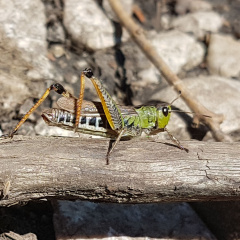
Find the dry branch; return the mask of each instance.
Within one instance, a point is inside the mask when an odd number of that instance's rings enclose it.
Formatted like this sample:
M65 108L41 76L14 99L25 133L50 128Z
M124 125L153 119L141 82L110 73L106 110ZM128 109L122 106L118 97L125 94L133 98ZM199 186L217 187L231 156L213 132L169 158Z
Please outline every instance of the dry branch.
M6 206L38 199L83 199L87 200L132 203L138 203L170 201L232 200L240 200L240 143L201 142L193 141L183 143L191 151L187 153L169 144L159 143L144 139L140 139L120 142L111 156L110 165L106 165L105 157L108 147L108 140L49 137L26 137L16 136L11 140L2 140L0 147L0 187L1 193L0 206Z
M199 103L179 78L171 70L168 66L160 56L145 35L144 30L140 26L136 24L123 8L119 0L108 0L113 10L118 17L121 23L127 30L139 47L148 58L165 78L170 85L172 85L177 92L182 91L182 97L186 103L193 112L198 113L195 118L196 123L200 121L207 125L212 133L215 140L220 141L231 141L230 137L226 135L221 131L220 126L223 120L223 116L212 112ZM213 118L207 118L203 115L208 115Z

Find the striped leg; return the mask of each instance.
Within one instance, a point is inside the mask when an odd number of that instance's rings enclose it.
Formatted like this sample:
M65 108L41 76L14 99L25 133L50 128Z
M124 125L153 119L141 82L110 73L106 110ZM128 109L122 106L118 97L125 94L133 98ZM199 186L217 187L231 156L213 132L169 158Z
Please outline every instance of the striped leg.
M81 84L79 97L77 101L76 112L76 116L75 127L74 131L76 132L77 131L80 119L81 111L83 100L84 95L85 83L85 79L84 70L81 74L80 80Z
M73 97L68 91L66 91L62 85L58 83L54 83L56 84L53 84L47 89L43 95L33 107L27 112L16 126L13 131L10 134L1 136L9 138L8 137L12 138L13 136L22 125L29 117L41 104L47 97L50 93L52 91L54 91L59 94L63 96L68 98Z

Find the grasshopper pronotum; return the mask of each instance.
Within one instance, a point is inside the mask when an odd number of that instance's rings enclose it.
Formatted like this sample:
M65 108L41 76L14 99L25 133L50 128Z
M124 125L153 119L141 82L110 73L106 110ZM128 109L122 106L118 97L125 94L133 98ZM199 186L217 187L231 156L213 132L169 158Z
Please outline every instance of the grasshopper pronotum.
M13 137L13 136L30 115L46 98L52 90L64 96L57 101L59 108L53 108L46 110L42 113L42 117L48 125L59 127L93 135L98 135L115 139L114 143L106 155L108 165L108 159L110 154L113 150L121 138L132 138L141 135L143 131L148 135L166 131L174 143L181 149L187 151L173 135L168 131L166 127L169 121L172 110L171 105L177 98L169 104L159 104L156 106L143 106L139 107L121 106L115 103L115 102L103 86L102 81L93 76L92 69L85 69L81 74L81 86L79 98L75 97L65 89L61 84L57 83L50 86L39 100L24 116L10 134L4 137ZM83 101L85 81L85 77L91 80L96 90L101 102L92 102L84 100Z

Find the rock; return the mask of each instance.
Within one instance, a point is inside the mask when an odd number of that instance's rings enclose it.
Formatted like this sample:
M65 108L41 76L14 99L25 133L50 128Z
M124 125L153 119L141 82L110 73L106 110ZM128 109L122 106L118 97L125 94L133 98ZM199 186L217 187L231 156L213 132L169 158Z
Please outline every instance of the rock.
M79 76L71 72L67 72L64 74L64 78L67 83L71 84L72 87L73 85L74 84L79 83L80 86L80 83ZM74 90L70 92L72 93L73 94L74 94ZM64 87L66 87L65 85ZM68 90L69 92L69 89Z
M25 83L25 79L20 78L13 75L6 74L1 72L0 77L0 87L1 85L0 97L1 107L0 105L1 115L8 114L15 109L18 105L23 103L26 98L29 97L29 89L26 85Z
M16 0L12 0L8 1L0 1L0 27L4 33L7 37L14 40L17 47L23 52L22 57L33 65L34 69L29 71L29 75L32 77L37 78L47 77L52 78L54 77L53 73L53 69L46 57L47 55L46 30L45 25L46 21L43 4L41 0L25 0L20 2Z
M188 12L206 11L208 11L212 10L212 5L208 2L201 0L193 0L195 1L189 0L177 0L176 3L175 8L175 12L180 15L184 14Z
M145 69L137 73L138 79L136 82L132 82L134 83L139 85L137 86L144 88L148 85L155 84L159 84L160 80L160 74L158 70L152 66L152 67Z
M15 110L24 103L25 99L27 99L30 95L30 84L28 85L29 80L26 76L25 72L26 72L33 67L23 59L21 51L17 48L15 43L10 39L2 36L0 43L0 56L1 54L0 63L0 84L1 88L0 95L0 117L1 127L5 135L6 134L13 129L12 121L9 120L16 117Z
M31 233L29 233L22 235L19 234L11 231L7 232L6 232L0 235L0 239L9 239L24 240L37 240L37 236L35 234Z
M80 72L90 66L89 65L89 64L86 59L80 59L76 61L75 61L73 65L73 66L76 70Z
M121 50L124 56L124 65L128 67L125 67L127 70L131 68L134 72L144 70L152 66L151 62L148 59L144 54L134 42L131 41L126 44L123 44L123 46L121 46ZM132 77L133 76L128 76L128 81L131 81Z
M102 4L104 11L104 12L110 20L114 21L114 23L119 23L114 25L115 29L115 41L119 42L121 41L125 41L129 39L129 35L125 28L122 28L120 24L118 18L112 9L108 1L109 0L103 0ZM132 14L133 4L133 0L120 0L121 3L124 9L124 11L128 13L128 15L130 15Z
M115 99L116 95L114 94L118 91L115 89L119 89L123 83L124 79L124 77L122 74L122 62L125 57L121 53L121 52L115 49L108 49L108 50L100 51L95 52L94 57L95 64L102 70L100 71L96 72L95 76L102 80L103 84L103 85L111 96ZM92 92L91 97L95 95L96 95L96 90L94 89L93 88L94 92L89 88L90 92ZM117 72L119 76L117 78L116 76L116 72ZM99 101L99 98L96 99ZM122 83L121 81L120 79L122 79Z
M85 47L88 49L93 51L114 46L117 42L114 36L115 30L114 26L97 4L95 1L89 0L84 0L80 1L76 0L66 0L64 10L64 25L69 34L74 42L81 47Z
M171 24L171 20L172 18L170 14L162 14L160 20L160 25L163 30L170 30Z
M66 38L65 33L65 32L62 25L58 22L55 22L55 23L47 28L47 39L49 42L60 43L64 43Z
M215 33L218 32L221 27L222 27L223 21L222 17L217 13L212 11L208 12L199 12L187 14L176 18L172 21L171 26L172 28L188 33L192 33L195 37L199 39L203 39L207 32Z
M176 30L175 30L164 33L160 33L156 35L152 38L152 43L156 50L163 59L168 65L174 73L178 73L182 70L190 70L198 65L202 62L204 58L205 50L203 46L199 43L192 37L186 34Z
M47 20L46 24L47 28L47 40L52 43L65 43L66 37L65 31L62 24L61 19L62 21L62 14L63 10L62 5L58 2L44 1L45 11L45 13Z
M135 80L131 79L130 90L131 88L131 95L132 93L133 97L131 100L132 105L137 106L141 105L146 104L153 92L156 92L156 89L161 88L158 86L162 85L162 81L161 76L158 70L153 66L149 67L136 73L137 75L137 79Z
M240 42L227 35L213 34L210 39L209 47L208 51L207 60L207 66L211 74L217 74L226 77L239 78L240 76Z
M65 49L64 49L63 45L59 44L53 44L52 46L51 44L50 51L54 56L54 57L59 58L65 55L66 53Z
M206 108L215 113L224 114L224 120L221 126L222 131L227 134L230 134L236 130L240 129L240 110L239 106L240 98L240 82L233 80L216 76L210 76L208 77L204 77L192 78L184 79L184 85L188 87L191 92L201 104L203 104ZM190 139L191 135L188 130L191 124L192 119L188 117L184 116L184 114L179 115L176 113L172 113L168 128L171 132L179 138L179 140ZM159 100L167 102L171 102L177 95L171 86L163 89L151 97L152 100ZM186 111L190 111L190 110L183 101L182 99L178 99L173 105L181 110ZM159 134L159 138L168 138L167 134Z
M144 204L138 205L132 204L96 203L84 201L78 201L74 202L66 201L59 201L53 205L54 209L54 222L56 238L58 240L69 239L102 239L127 239L146 239L150 238L155 239L176 239L180 236L185 236L185 239L195 239L214 240L216 239L203 223L192 209L187 203Z
M118 18L112 9L108 1L109 0L103 0L103 3L102 4L106 14L108 17L110 19L116 22L119 22ZM121 4L123 7L125 12L129 14L127 15L131 15L133 6L133 0L120 0Z

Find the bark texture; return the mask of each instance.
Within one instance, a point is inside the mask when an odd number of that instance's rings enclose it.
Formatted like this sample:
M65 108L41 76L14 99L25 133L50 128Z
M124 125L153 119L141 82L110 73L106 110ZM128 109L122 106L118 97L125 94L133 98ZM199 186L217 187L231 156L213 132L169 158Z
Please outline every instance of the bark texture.
M30 137L14 136L13 140L0 140L0 187L1 193L0 206L8 206L38 199L77 199L99 201L135 203L183 201L236 200L240 200L240 143L205 142L191 141L181 143L189 149L189 153L182 151L171 144L161 143L143 139L120 142L114 150L110 158L110 165L106 165L106 154L109 144L108 140L52 137Z

